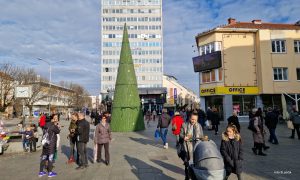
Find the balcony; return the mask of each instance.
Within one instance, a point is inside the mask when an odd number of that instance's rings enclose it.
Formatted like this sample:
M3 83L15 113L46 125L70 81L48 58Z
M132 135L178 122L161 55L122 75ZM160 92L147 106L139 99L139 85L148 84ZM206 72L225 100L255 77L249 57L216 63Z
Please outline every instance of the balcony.
M200 72L209 70L218 68L222 66L221 59L221 51L216 51L211 53L202 55L201 56L193 57L194 72Z

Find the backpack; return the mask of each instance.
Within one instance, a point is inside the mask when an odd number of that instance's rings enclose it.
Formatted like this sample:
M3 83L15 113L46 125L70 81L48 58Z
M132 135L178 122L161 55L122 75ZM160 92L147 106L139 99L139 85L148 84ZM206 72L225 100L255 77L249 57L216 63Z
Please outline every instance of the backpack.
M248 129L251 130L251 131L256 133L257 131L254 125L254 123L255 117L254 117L250 119L249 122Z

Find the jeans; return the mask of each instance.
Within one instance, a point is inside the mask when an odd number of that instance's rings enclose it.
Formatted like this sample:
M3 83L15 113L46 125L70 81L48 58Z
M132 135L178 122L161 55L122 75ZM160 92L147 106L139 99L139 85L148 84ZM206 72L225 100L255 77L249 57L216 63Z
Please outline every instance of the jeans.
M298 139L300 139L300 133L299 128L299 124L294 124L293 122L294 128L292 131L292 136L290 137L294 138L295 136L295 129L297 131Z
M42 155L41 157L40 168L40 172L41 172L43 171L46 164L46 161L48 161L47 171L50 172L52 172L53 166L54 154L49 154L51 155Z
M110 161L109 147L109 143L104 143L106 144L98 144L97 151L97 161L100 161L101 159L101 154L102 148L104 145L105 153L105 161L108 162Z
M35 137L32 137L29 141L30 149L31 153L33 151L36 151L36 141L37 141Z
M269 142L277 144L278 142L278 140L275 133L275 129L269 129L270 137L269 138Z
M79 142L78 141L77 151L78 149L79 157L79 166L84 166L88 165L87 150L87 143Z
M76 139L77 138L71 138L69 139L70 143L70 158L73 157L74 159L75 148L75 144L77 148L77 161L79 158L78 149L78 145Z
M167 142L167 138L168 128L160 128L160 132L161 138L163 142L163 143L165 146Z

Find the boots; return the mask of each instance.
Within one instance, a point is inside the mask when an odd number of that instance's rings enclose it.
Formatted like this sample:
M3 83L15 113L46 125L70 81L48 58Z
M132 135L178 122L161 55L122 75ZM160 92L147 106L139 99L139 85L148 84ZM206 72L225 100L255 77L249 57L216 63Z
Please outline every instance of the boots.
M262 156L266 156L268 154L263 153L262 151L264 144L263 143L259 143L258 146L258 152L259 150L258 155Z

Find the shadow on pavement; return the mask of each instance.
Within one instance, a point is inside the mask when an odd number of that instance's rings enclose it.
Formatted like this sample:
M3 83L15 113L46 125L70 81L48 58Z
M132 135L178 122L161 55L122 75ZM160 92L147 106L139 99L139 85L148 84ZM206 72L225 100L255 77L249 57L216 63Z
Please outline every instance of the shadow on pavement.
M175 172L173 173L184 174L184 166L181 167L183 168L180 168L176 166L169 164L159 160L150 160L153 162L159 165L164 168L169 170L170 171Z
M70 147L66 146L67 145L62 145L61 148L61 152L65 155L68 160L70 152Z
M141 180L150 178L148 177L153 177L149 179L156 179L168 180L172 180L175 178L172 178L164 174L163 171L144 162L136 158L128 156L129 155L124 155L125 160L129 163L132 169L131 171L134 173L137 178Z

